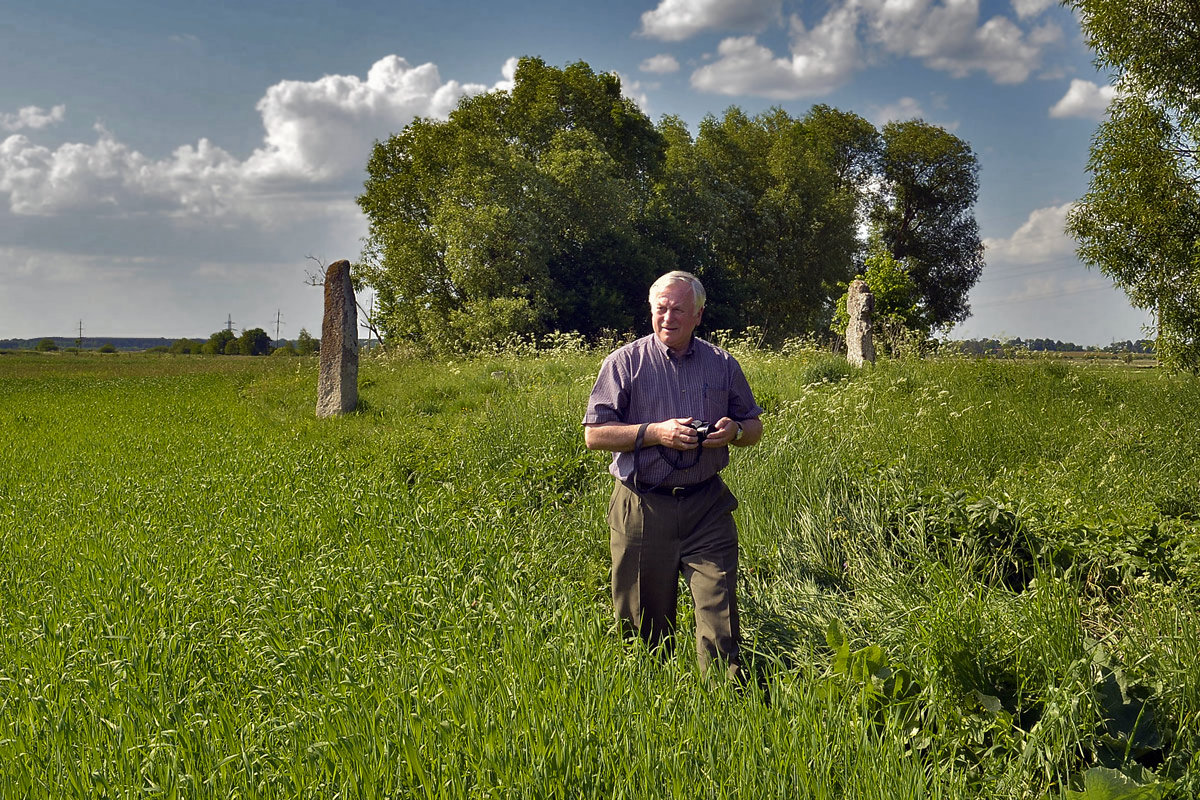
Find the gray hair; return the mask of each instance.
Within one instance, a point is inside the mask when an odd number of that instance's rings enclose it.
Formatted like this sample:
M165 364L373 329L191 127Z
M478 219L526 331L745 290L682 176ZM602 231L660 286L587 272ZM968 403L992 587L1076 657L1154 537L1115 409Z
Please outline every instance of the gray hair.
M685 283L691 286L694 299L695 310L699 311L704 308L706 300L706 293L702 284L695 276L688 272L676 270L667 273L659 277L651 286L649 292L649 299L652 304L656 295L669 285L675 283Z

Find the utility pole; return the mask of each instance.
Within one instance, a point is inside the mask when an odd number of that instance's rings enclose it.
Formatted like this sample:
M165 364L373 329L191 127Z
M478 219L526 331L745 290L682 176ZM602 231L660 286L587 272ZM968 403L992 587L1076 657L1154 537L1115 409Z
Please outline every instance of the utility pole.
M227 329L231 334L233 330L233 324L231 314L229 314L227 320Z
M280 335L281 315L281 311L277 309L277 315L275 324L276 334L275 339L279 341Z
M78 336L76 340L76 350L75 354L78 356L81 350L82 341L83 337L82 335L83 327L83 323L81 318L79 321Z

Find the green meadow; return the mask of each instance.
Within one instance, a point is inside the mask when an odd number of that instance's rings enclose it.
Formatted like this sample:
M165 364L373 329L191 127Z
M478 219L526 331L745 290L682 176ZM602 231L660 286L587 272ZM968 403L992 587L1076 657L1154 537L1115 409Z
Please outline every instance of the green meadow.
M754 678L743 686L698 674L685 602L677 649L656 654L613 635L608 589L607 456L584 449L579 421L602 354L563 340L557 349L450 362L372 356L360 367L361 410L338 420L315 420L316 359L12 354L0 359L0 798L189 798L1193 798L1200 788L1200 481L1200 379L1158 370L1041 361L901 360L858 371L819 351L734 348L766 413L763 443L734 453L726 478L740 498L743 624Z

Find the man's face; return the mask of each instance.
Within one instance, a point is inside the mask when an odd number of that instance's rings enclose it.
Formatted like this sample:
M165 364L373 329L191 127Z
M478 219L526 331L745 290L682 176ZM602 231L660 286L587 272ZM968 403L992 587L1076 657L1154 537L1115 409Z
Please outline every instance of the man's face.
M682 351L686 349L691 339L693 332L700 322L703 309L696 310L693 290L688 283L669 283L651 298L651 309L653 330L658 340L671 349Z

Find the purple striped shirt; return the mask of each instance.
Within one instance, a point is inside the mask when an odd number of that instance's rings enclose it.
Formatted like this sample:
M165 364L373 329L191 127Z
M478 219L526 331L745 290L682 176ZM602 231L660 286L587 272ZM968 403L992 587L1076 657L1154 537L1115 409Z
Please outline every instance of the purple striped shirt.
M615 350L604 361L590 396L583 424L660 422L669 419L689 417L713 423L725 416L738 421L759 417L763 411L756 403L740 365L728 352L695 336L685 356L677 356L652 334ZM711 478L729 463L728 447L681 451L652 446L639 451L638 480L643 487L661 483L666 486L689 485ZM614 453L609 470L618 480L629 481L633 476L634 453Z

